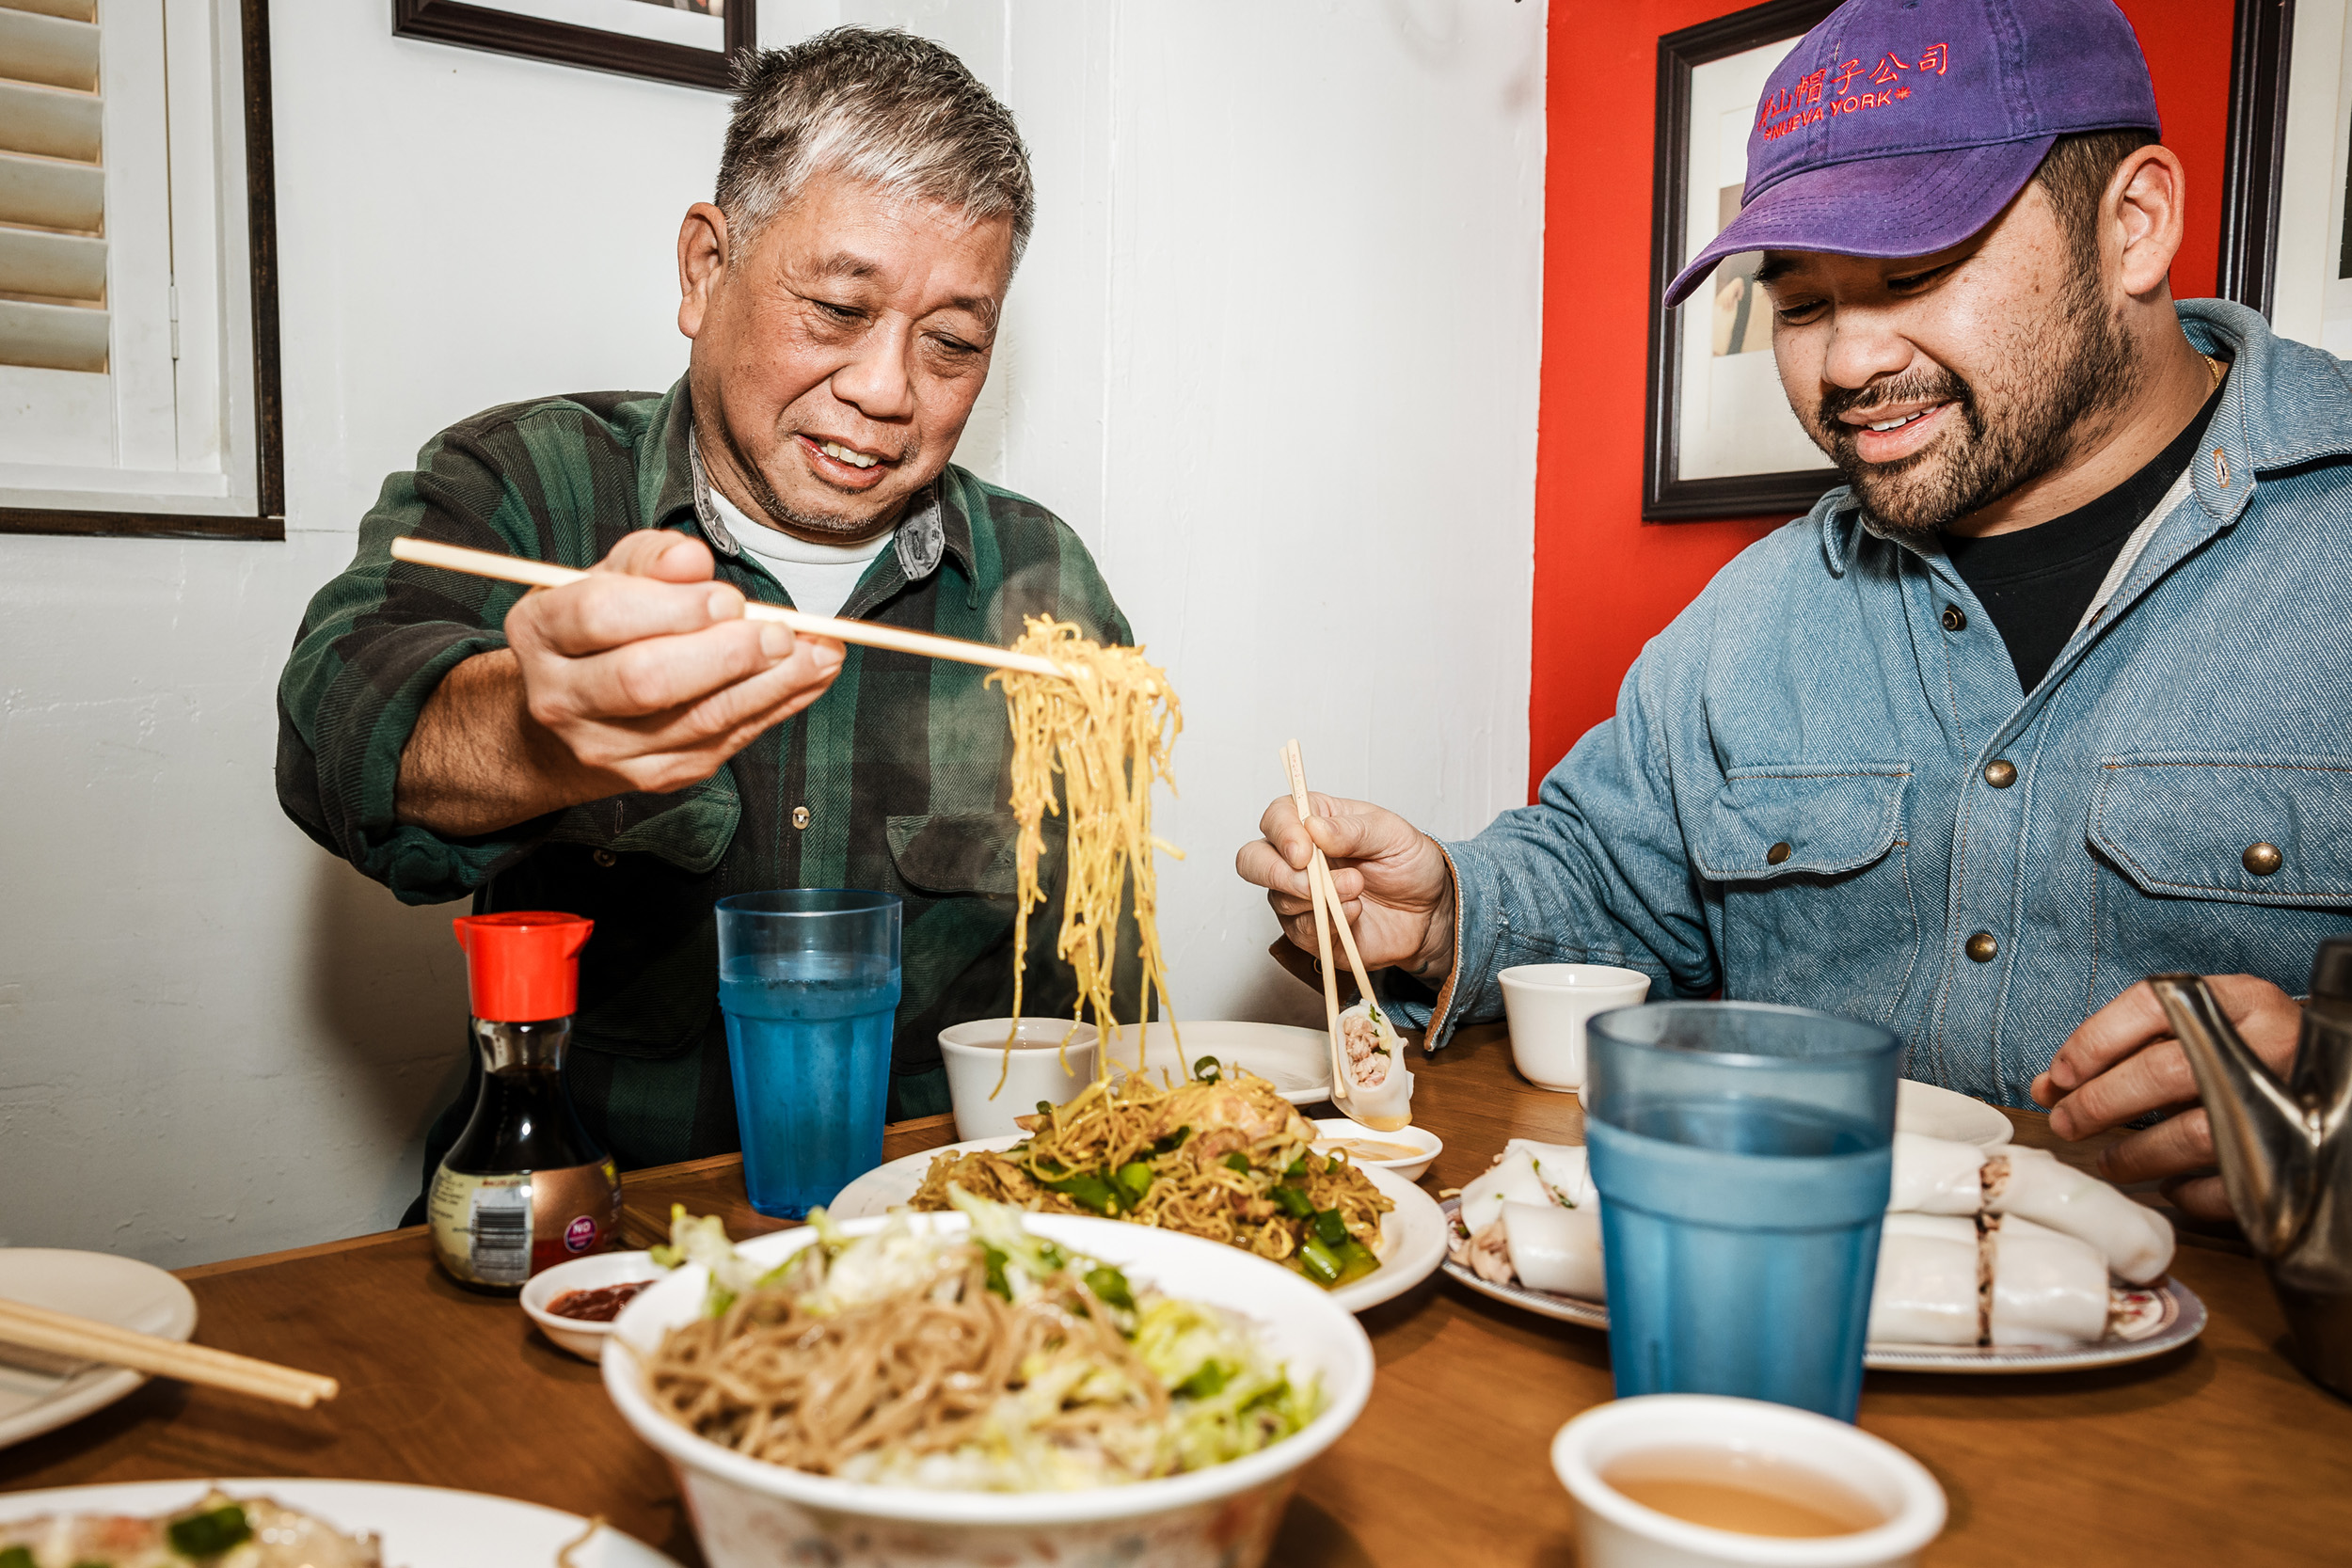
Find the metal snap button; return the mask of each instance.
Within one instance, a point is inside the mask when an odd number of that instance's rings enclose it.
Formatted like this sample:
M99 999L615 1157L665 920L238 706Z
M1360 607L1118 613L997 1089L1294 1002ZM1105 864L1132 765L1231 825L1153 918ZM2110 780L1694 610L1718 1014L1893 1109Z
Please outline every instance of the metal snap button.
M2266 842L2259 842L2246 848L2241 858L2243 865L2250 873L2259 877L2268 877L2280 869L2283 863L2281 852L2273 845Z
M809 824L811 816L809 808L803 804L794 807L791 817L792 825L796 830L805 830Z
M2007 789L2016 782L2017 770L2013 764L2004 759L1993 761L1986 766L1983 776L1989 785L1996 789Z
M1969 937L1965 942L1964 950L1969 958L1979 963L1991 962L1998 954L1998 942L1991 933L1979 930Z
M1964 613L1955 605L1947 605L1942 612L1941 619L1942 624L1948 632L1958 632L1963 630L1967 623Z
M594 863L601 868L610 868L617 863L617 856L612 851L606 848L599 847L593 850L591 857Z
M1786 841L1774 843L1767 851L1766 860L1769 864L1777 865L1787 862L1792 853L1791 846Z

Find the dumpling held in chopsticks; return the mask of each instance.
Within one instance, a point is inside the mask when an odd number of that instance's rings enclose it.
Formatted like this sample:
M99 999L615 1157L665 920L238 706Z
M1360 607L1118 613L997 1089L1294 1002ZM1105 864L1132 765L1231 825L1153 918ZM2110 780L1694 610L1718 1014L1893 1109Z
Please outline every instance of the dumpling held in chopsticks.
M1343 1107L1358 1121L1408 1119L1413 1078L1406 1062L1406 1044L1376 1004L1366 998L1340 1013L1342 1057L1348 1079L1348 1097Z

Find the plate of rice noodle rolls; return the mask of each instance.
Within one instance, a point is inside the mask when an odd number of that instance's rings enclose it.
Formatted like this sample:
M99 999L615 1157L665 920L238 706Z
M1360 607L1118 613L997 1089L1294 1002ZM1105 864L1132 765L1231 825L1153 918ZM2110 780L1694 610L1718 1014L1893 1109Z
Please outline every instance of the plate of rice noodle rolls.
M2202 1331L2206 1308L2187 1288L2165 1274L2175 1247L2172 1227L2164 1215L2042 1150L2010 1144L1991 1147L1899 1131L1894 1135L1892 1189L1879 1245L1865 1365L1874 1369L1987 1373L2071 1370L2140 1360L2190 1341ZM1513 1139L1483 1175L1444 1204L1450 1240L1446 1272L1475 1291L1543 1315L1604 1329L1607 1322L1602 1202L1590 1179L1583 1148Z

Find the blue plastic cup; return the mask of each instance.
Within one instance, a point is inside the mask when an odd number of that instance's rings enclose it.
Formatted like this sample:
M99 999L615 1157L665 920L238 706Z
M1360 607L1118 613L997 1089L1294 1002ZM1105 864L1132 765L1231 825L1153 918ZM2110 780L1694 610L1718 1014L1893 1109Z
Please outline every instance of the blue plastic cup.
M1674 1392L1732 1395L1770 1401L1851 1421L1857 1407L1880 1227L1889 1193L1899 1039L1884 1028L1799 1008L1754 1004L1677 1002L1614 1010L1591 1019L1584 1100L1590 1171L1601 1197L1612 1362L1617 1397Z
M890 894L841 889L798 889L737 895L717 902L721 1005L724 1014L749 1201L762 1214L797 1219L836 1196L851 1180L881 1164L894 1018L900 992L901 901Z

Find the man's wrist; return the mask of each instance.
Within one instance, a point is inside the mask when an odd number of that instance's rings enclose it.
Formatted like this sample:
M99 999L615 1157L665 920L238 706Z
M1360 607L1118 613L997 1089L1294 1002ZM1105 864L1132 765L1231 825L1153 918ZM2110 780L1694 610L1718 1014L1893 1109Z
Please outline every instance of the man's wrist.
M1422 949L1407 967L1407 973L1434 990L1440 988L1456 962L1456 918L1458 895L1451 859L1438 850L1445 874L1440 898L1430 915Z

